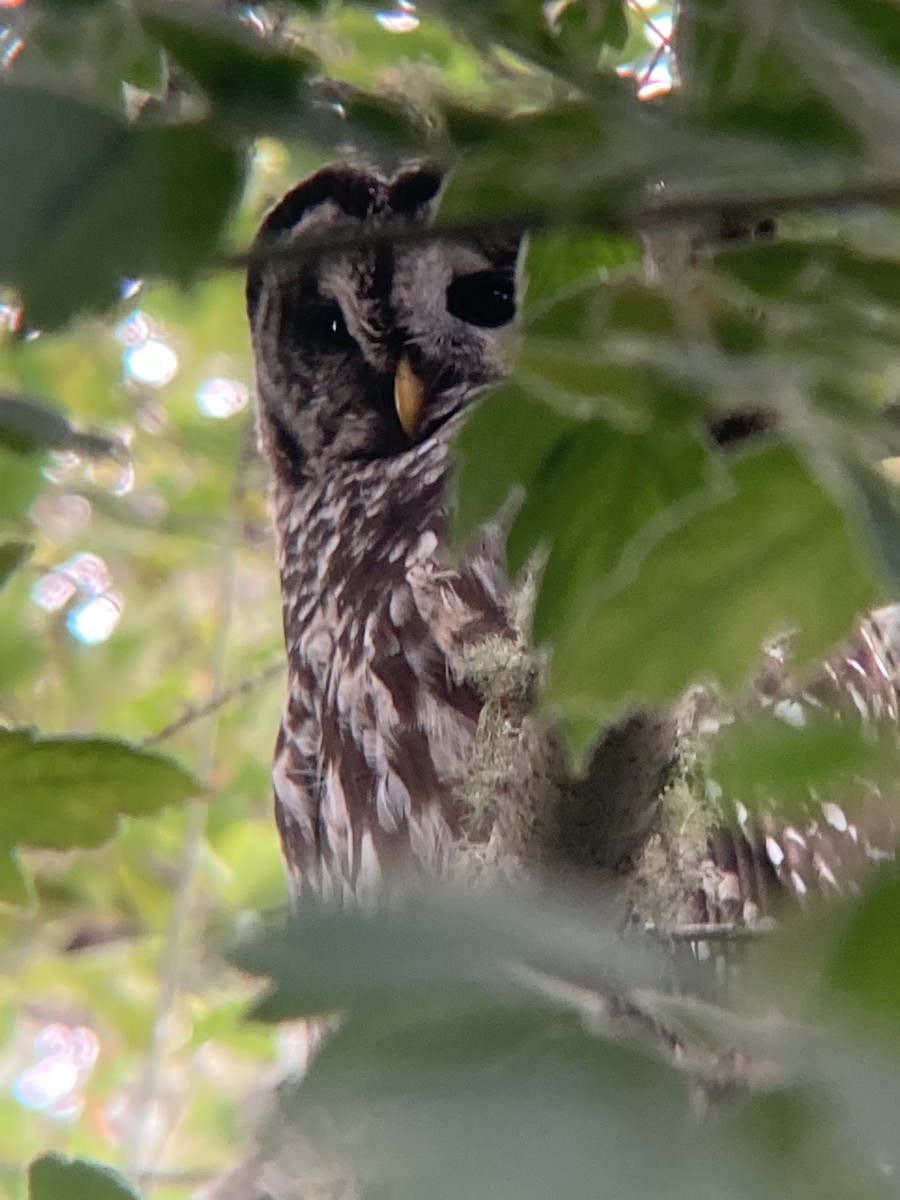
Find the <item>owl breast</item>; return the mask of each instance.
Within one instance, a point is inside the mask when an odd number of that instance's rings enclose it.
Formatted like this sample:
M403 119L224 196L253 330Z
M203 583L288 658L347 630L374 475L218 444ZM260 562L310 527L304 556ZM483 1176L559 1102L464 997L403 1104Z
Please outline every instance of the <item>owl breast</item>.
M491 634L509 635L504 585L494 562L478 551L451 570L444 547L447 440L440 437L387 461L346 466L300 488L275 487L289 682L274 770L278 820L296 894L311 891L337 901L378 891L386 875L401 876L413 869L446 872L460 839L469 832L460 786L471 751L482 700L473 686L459 675L457 660L467 644Z

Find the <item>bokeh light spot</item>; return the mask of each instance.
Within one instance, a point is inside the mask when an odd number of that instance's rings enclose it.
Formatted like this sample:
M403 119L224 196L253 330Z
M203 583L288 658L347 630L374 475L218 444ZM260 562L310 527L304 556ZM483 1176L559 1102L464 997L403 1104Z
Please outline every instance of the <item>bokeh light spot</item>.
M0 332L8 334L14 333L20 328L22 316L22 311L20 306L16 304L7 302L0 302Z
M90 599L72 609L66 619L66 626L73 637L87 645L98 645L108 640L121 619L123 604L122 596L115 592L108 592Z
M236 380L216 377L207 380L201 384L196 393L196 402L201 411L208 416L218 419L227 419L246 407L249 400L249 391L245 384Z
M80 1088L90 1074L99 1056L99 1039L93 1030L85 1026L72 1027L60 1024L52 1024L41 1030L34 1042L35 1062L18 1075L13 1088L14 1096L23 1107L44 1113L59 1120L74 1120L81 1112L85 1103Z
M392 10L378 13L376 17L377 22L388 32L399 34L407 33L416 29L420 23L415 13L415 6L411 3L400 0L396 8Z
M80 552L56 569L67 575L76 583L78 587L90 595L98 595L108 590L111 585L111 580L109 570L103 559L98 556L88 552Z
M173 348L165 342L157 338L151 338L141 343L128 347L123 355L123 364L126 372L134 381L155 387L162 387L171 381L178 369L178 358Z
M88 466L88 476L92 483L114 496L123 496L132 491L135 483L135 470L133 462L129 460L125 462L115 458L97 459Z
M56 612L65 606L78 590L77 586L71 578L59 572L52 572L43 576L32 588L32 600L39 607L48 612Z
M57 543L63 543L85 529L92 517L92 506L85 497L77 493L48 491L40 497L32 507L30 514L32 519L47 536Z
M53 483L62 483L72 478L79 470L82 464L81 456L73 451L59 451L52 453L47 463L42 469L42 474Z
M154 326L150 317L140 309L135 309L117 325L114 332L117 339L126 346L137 346L142 344L151 337L154 332Z

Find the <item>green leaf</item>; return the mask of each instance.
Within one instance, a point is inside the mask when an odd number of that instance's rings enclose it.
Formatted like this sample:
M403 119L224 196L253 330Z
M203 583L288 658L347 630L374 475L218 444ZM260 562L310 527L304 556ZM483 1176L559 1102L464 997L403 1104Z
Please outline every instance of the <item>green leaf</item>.
M811 713L803 726L797 727L775 717L763 715L753 720L737 722L719 734L715 742L712 772L727 796L738 798L750 807L757 803L767 807L774 806L782 816L808 805L810 788L820 797L829 789L861 773L870 778L874 772L883 772L885 755L896 758L887 748L879 748L866 739L858 728L830 717L818 717Z
M679 65L683 77L686 102L694 113L712 126L745 135L772 135L810 154L817 150L853 150L859 141L827 89L810 85L794 58L803 35L787 33L789 22L782 11L765 15L752 5L735 11L726 0L695 0L679 29ZM822 30L824 5L809 16L813 29ZM791 17L801 6L790 5Z
M38 450L53 448L62 448L70 445L74 432L73 428L62 414L45 403L23 396L0 392L0 443L18 454L31 454Z
M41 472L41 463L37 457L24 457L7 449L4 444L2 433L0 433L0 519L13 520L22 518L39 494L44 482Z
M738 1127L752 1162L760 1158L771 1164L785 1195L810 1198L825 1194L867 1200L896 1196L896 1190L883 1166L891 1161L899 1132L893 1100L898 1079L896 1070L869 1072L863 1086L872 1089L862 1104L858 1079L854 1081L857 1095L841 1095L848 1079L841 1079L835 1087L830 1079L819 1078L819 1056L826 1060L840 1057L832 1045L806 1045L813 1082L773 1089L749 1099ZM845 1076L861 1065L858 1057L845 1072Z
M519 959L542 973L576 973L585 986L637 986L658 979L666 968L655 947L622 942L616 916L595 893L559 892L553 899L520 886L508 892L477 893L436 887L417 897L415 903L369 914L308 910L287 924L267 923L231 951L231 960L244 971L270 977L270 987L252 1011L257 1020L276 1021L341 1009L369 1013L393 1005L400 995L407 1001L428 1000L453 991L519 997L533 995L533 979L519 979L509 963Z
M56 737L38 738L29 730L0 730L0 785L8 795L17 797L17 802L0 808L0 851L25 846L58 850L99 845L114 835L120 815L146 816L169 805L181 803L203 791L200 782L171 758L107 738Z
M515 489L528 484L559 440L580 424L556 412L546 405L533 399L514 384L506 384L484 399L469 416L456 441L457 455L453 540L456 548L463 549L483 523L495 515ZM503 456L498 456L497 447L503 447Z
M885 578L894 589L900 589L900 499L896 483L890 483L866 465L850 464L848 468L848 478L855 487L858 515L883 571Z
M827 983L837 1000L850 1003L885 1025L900 1031L900 951L896 931L900 925L900 877L894 867L884 871L871 882L846 919L827 972Z
M91 1160L71 1158L52 1152L36 1159L29 1165L28 1178L28 1200L90 1200L139 1200L138 1194L118 1172L103 1164Z
M34 548L32 544L17 541L0 544L0 589L6 583L7 579L27 561Z
M765 298L810 302L825 299L843 304L851 300L866 303L893 304L900 290L900 263L891 258L880 258L834 243L784 240L773 244L762 244L718 253L716 261L719 268Z
M853 25L858 36L868 40L868 47L872 52L887 56L897 68L900 64L900 19L895 5L879 0L832 0L834 8L841 13L842 17Z
M41 327L56 328L77 312L106 308L118 298L122 278L167 275L184 284L191 280L210 258L242 181L242 159L208 123L133 126L79 99L31 87L7 84L0 91L0 155L8 178L16 178L16 186L0 192L0 280L22 291L27 321ZM43 147L40 156L33 152L37 142Z
M554 32L558 39L558 52L562 61L582 62L586 68L598 68L601 50L606 46L622 49L627 41L629 30L625 6L620 0L570 0L561 9L554 26Z
M22 907L29 907L34 899L33 888L16 850L8 850L0 848L0 903Z
M72 449L90 456L112 455L117 451L116 443L102 436L78 432L63 414L45 402L26 396L0 391L0 444L17 453L26 455L48 449Z
M529 240L524 269L526 288L523 309L527 321L534 313L565 296L606 278L612 272L640 260L641 252L635 239L619 235L601 235L545 233L532 236Z
M538 546L545 545L550 553L542 573L534 617L534 637L540 642L557 636L568 614L580 609L585 599L619 567L624 556L637 550L638 540L644 549L683 519L681 505L709 481L708 453L692 435L689 423L662 428L655 426L642 433L624 432L597 421L582 424L556 443L530 481L527 496L507 536L510 571L517 572Z
M463 1005L449 997L447 1002L410 1011L402 1003L377 1022L351 1019L324 1047L287 1110L315 1139L316 1148L340 1162L349 1157L367 1191L402 1198L426 1195L444 1200L465 1200L486 1195L500 1200L655 1195L665 1179L682 1195L764 1196L763 1185L727 1173L736 1167L734 1156L722 1155L719 1137L685 1121L683 1087L676 1070L639 1053L592 1036L572 1014L510 1005Z
M441 202L440 219L446 221L487 218L528 220L552 211L555 224L564 225L566 221L610 220L620 222L626 201L640 188L637 174L603 153L610 150L613 126L618 117L624 126L643 126L644 120L635 100L622 85L612 84L609 111L604 108L602 121L594 109L573 104L515 118L502 124L494 135L464 158L450 178Z
M652 546L646 556L633 555L627 567L606 584L557 638L547 698L568 716L604 718L631 697L657 704L672 700L687 684L708 673L728 688L739 686L758 657L761 640L786 629L797 629L796 652L801 665L823 653L843 635L856 614L871 604L876 596L872 565L858 547L840 510L787 447L773 447L734 461L732 487L710 494L704 509Z
M206 4L168 3L163 0L141 0L138 9L141 25L204 90L222 117L244 129L257 130L273 126L286 126L291 119L303 84L320 66L315 56L305 50L293 49L289 52L255 33L244 23Z
M46 660L46 647L35 633L32 620L33 613L29 611L32 579L29 572L19 572L8 576L0 593L0 696L8 696L21 686L27 686L27 682ZM0 456L0 472L3 468L2 456Z

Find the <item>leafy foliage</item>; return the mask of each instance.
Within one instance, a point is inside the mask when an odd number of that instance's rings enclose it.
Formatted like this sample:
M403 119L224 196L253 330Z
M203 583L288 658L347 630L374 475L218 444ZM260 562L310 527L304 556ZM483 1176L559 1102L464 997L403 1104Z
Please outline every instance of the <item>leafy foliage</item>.
M185 800L200 791L200 783L172 760L154 752L146 752L111 739L72 737L35 739L29 730L0 730L0 782L9 795L28 797L27 806L6 806L0 821L0 900L17 901L22 898L23 882L12 851L22 845L58 850L98 845L112 836L120 817L151 815L167 805Z
M895 1185L877 1166L893 1160L898 1129L896 1109L878 1115L876 1093L891 1095L899 1080L900 1060L895 1053L874 1073L866 1051L845 1049L840 1020L815 1032L746 1012L730 1013L715 1002L678 996L664 955L636 954L592 898L568 896L565 903L519 894L513 904L488 895L479 900L445 894L376 917L313 914L280 931L267 928L237 950L237 962L269 976L269 992L256 1014L270 1020L337 1007L343 1015L301 1085L282 1099L281 1120L316 1150L292 1147L279 1164L284 1174L317 1170L395 1195L512 1196L645 1194L664 1179L678 1196L724 1191L735 1196L814 1194L831 1183L867 1195L895 1195ZM699 1089L716 1086L704 1078L704 1056L692 1059L701 1038L707 1049L740 1047L742 1053L777 1064L772 1082L741 1110L704 1126L686 1120L686 1074L649 1053L653 1021L679 1033ZM856 977L847 960L878 926L861 913L854 929L836 947L812 921L790 932L813 940L830 965L824 978ZM771 986L766 969L744 965L749 986ZM633 1023L624 1045L603 1037L627 1026ZM867 1131L859 1144L843 1135L847 1128ZM611 992L623 1000L618 1011L601 1000ZM861 1074L872 1090L858 1088Z
M117 1173L98 1164L74 1159L66 1159L63 1155L51 1154L36 1159L29 1167L29 1200L50 1200L61 1195L66 1195L78 1200L135 1200L137 1195Z
M323 160L356 151L391 163L424 154L450 167L441 224L530 229L514 375L475 409L460 436L455 519L457 545L501 512L512 571L541 562L533 631L551 655L542 701L580 751L631 702L668 702L701 676L738 692L756 667L760 639L793 627L799 659L811 662L900 581L895 471L900 235L895 132L900 111L900 15L884 0L798 0L785 6L698 0L679 6L677 93L646 98L670 58L665 4L453 0L390 12L317 0L251 9L159 0L30 0L0 8L0 616L0 775L8 797L0 816L3 1068L18 1090L0 1095L0 1159L23 1161L49 1147L130 1167L221 1168L233 1152L243 1095L277 1046L270 1029L240 1023L247 983L203 948L283 898L265 766L278 707L279 612L261 469L253 454L249 355L235 273L266 201ZM896 1189L897 971L890 952L900 899L890 871L850 900L760 948L741 974L749 1008L681 995L662 981L671 957L621 939L596 900L432 901L375 919L317 914L242 947L237 961L272 981L255 1012L269 1022L330 1010L345 1014L296 1101L337 1158L367 1172L386 1195L617 1193L891 1195ZM714 768L728 795L800 806L858 773L889 777L896 753L839 725L794 729L744 723L723 740ZM687 1123L683 1079L644 1050L596 1036L609 992L713 1057L739 1048L760 1065L749 1102L703 1130ZM75 1072L66 1104L40 1089L43 1037L82 1021L97 1033L99 1061ZM30 1195L128 1196L130 1187L91 1162L48 1155L31 1165ZM724 454L707 432L724 415L763 408L776 428L759 445ZM133 1150L148 1046L157 1039L144 1144ZM705 1095L719 1057L689 1064ZM154 1196L175 1200L193 1185L155 1179ZM779 217L777 239L733 238ZM213 800L200 826L195 773ZM141 745L161 741L196 773ZM781 999L784 1024L760 1019Z

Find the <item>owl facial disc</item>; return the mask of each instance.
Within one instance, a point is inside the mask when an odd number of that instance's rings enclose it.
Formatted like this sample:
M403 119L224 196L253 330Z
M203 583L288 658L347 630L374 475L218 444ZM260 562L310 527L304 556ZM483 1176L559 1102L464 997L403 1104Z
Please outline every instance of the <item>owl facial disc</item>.
M397 366L394 383L394 397L397 414L404 432L413 441L418 433L424 403L424 384L414 371L407 356L403 356Z

